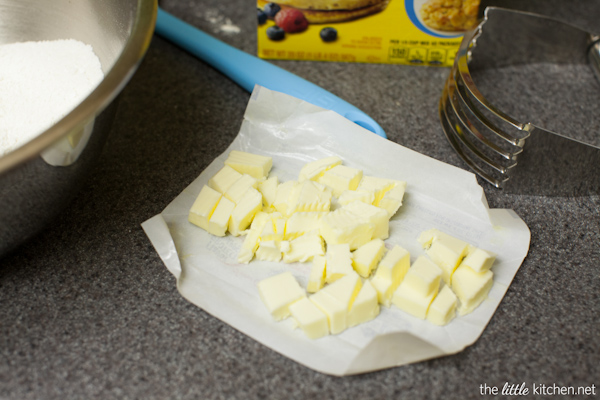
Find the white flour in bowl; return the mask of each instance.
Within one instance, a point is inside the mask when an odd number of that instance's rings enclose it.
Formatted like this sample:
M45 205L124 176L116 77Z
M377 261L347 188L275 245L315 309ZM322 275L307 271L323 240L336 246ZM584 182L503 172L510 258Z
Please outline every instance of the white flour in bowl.
M35 137L61 119L80 103L100 82L103 78L100 61L93 51L92 47L76 40L65 40L13 43L0 46L0 156L12 151Z

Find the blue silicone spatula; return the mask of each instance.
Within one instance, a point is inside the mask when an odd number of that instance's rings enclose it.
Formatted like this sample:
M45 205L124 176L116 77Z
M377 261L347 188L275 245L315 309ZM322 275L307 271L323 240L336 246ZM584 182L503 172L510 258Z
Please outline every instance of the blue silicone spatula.
M256 84L272 90L288 94L323 108L335 111L346 118L386 139L385 131L372 118L356 107L318 86L285 70L222 42L166 12L159 7L157 17L155 32L159 35L204 61L227 76L250 93Z

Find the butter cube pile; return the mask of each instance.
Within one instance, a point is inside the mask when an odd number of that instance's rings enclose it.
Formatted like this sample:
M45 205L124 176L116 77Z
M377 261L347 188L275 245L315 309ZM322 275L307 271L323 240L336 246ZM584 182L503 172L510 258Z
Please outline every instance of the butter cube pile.
M283 263L311 262L311 269L306 288L302 288L289 271L263 280L257 286L261 299L275 321L291 317L309 338L314 339L330 334L337 334L349 328L373 319L379 314L381 305L388 307L394 306L414 316L438 325L445 325L457 315L470 313L485 299L493 283L493 274L490 269L495 259L495 255L434 229L423 232L418 239L425 252L411 264L409 252L396 244L389 250L383 241L389 237L389 220L400 209L407 182L364 175L362 170L345 166L339 157L334 156L308 163L300 170L297 180L282 182L275 176L268 176L273 164L270 157L232 150L223 166L202 189L189 212L189 221L216 236L244 236L237 262L249 263L252 259Z
M362 170L345 166L339 157L334 156L308 163L299 171L298 179L282 182L275 176L269 176L273 163L270 157L235 150L230 152L222 167L202 189L189 212L189 221L216 236L225 236L228 232L234 236L245 236L238 257L239 263L247 263L254 259L266 261L307 262L318 256L325 256L325 245L347 244L352 251L374 239L385 240L389 235L389 220L400 208L407 182L362 175ZM332 201L338 199L340 207L332 211Z
M418 239L430 260L439 268L440 276L443 286L438 295L433 300L427 316L428 320L439 325L443 325L450 321L455 315L454 309L458 308L458 315L464 315L470 313L485 300L493 284L493 274L491 268L496 258L496 254L474 246L459 239L453 237L437 229L431 229L421 233Z

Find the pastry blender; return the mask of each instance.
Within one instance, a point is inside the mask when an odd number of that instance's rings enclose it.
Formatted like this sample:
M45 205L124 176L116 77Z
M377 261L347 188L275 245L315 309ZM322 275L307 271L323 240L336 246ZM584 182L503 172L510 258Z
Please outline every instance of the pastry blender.
M477 68L492 68L539 63L546 63L550 65L587 64L592 68L590 85L598 86L600 78L600 37L553 19L534 14L490 7L486 9L483 23L465 34L456 56L455 62L445 85L439 105L439 113L443 129L450 143L465 163L477 174L494 186L510 193L541 195L584 195L600 193L600 147L545 129L530 122L519 120L498 109L477 89L472 73L474 63Z

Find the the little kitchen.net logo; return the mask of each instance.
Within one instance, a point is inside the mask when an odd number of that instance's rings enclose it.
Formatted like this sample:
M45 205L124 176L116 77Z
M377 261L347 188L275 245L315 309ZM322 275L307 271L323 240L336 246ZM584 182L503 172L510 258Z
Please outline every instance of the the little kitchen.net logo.
M534 383L529 385L525 383L511 383L507 382L500 386L489 385L485 383L479 386L479 393L483 396L489 395L494 396L498 395L507 396L597 396L597 389L595 384L584 386L564 386L556 384L542 384Z

